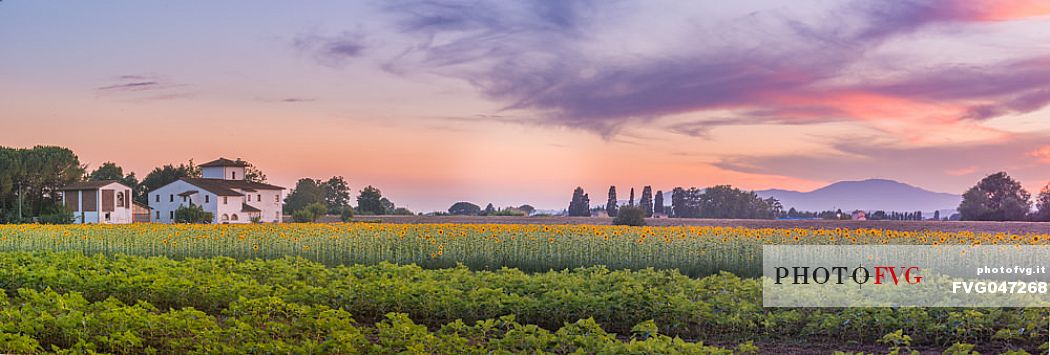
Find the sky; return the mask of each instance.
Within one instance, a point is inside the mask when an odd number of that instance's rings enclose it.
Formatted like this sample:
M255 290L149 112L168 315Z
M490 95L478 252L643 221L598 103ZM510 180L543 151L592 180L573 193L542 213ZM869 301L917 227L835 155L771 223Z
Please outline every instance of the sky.
M542 209L565 209L575 186L583 186L594 205L603 204L610 184L624 195L631 189L730 184L747 189L779 188L806 191L837 181L887 177L938 192L961 193L985 175L1005 170L1035 193L1050 180L1050 4L1042 0L760 1L567 0L563 1L144 1L0 0L0 146L60 145L73 149L90 170L110 160L141 177L162 164L240 157L260 167L274 184L291 188L300 177L344 176L355 191L373 184L398 205L418 211L444 210L456 200L507 207L527 203Z

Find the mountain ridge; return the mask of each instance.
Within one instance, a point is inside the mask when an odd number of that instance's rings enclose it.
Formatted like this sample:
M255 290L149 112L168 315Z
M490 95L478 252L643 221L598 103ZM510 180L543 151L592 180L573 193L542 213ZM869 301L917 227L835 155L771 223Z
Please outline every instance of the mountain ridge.
M811 191L805 192L781 189L771 189L755 191L762 198L773 197L780 201L785 209L794 208L801 211L819 211L840 209L844 211L860 210L869 211L921 211L931 213L935 211L955 210L961 201L961 195L931 191L923 188L889 179L873 178L862 180L839 181Z

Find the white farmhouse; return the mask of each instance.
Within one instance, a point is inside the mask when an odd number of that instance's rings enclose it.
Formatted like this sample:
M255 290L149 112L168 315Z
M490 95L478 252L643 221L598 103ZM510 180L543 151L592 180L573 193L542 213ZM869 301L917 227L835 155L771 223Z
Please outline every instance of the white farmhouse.
M214 218L213 223L251 223L254 219L266 223L281 223L283 206L282 193L285 188L268 184L243 180L245 177L246 163L221 158L201 165L203 178L182 178L148 193L148 203L153 212L152 221L162 223L173 223L175 210L182 206L196 205L213 214Z
M133 222L133 208L131 188L116 181L105 180L103 181L86 181L73 183L60 189L64 205L74 214L74 223L81 224L93 223L108 224L124 224Z

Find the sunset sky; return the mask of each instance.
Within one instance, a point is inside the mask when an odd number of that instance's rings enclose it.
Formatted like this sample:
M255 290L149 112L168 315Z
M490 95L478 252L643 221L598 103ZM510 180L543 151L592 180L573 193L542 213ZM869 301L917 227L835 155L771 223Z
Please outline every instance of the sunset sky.
M782 188L807 191L841 179L890 178L940 192L961 193L983 176L1003 169L1037 193L1050 176L1050 0L844 1L734 1L588 1L59 1L7 0L0 2L0 146L60 145L73 149L90 169L110 160L142 176L161 164L241 157L259 166L274 184L291 188L299 177L345 176L355 191L372 184L399 205L418 211L444 210L455 201L563 209L577 184L587 189L593 205L603 204L608 185L617 185L623 199L630 188L730 184L748 189Z

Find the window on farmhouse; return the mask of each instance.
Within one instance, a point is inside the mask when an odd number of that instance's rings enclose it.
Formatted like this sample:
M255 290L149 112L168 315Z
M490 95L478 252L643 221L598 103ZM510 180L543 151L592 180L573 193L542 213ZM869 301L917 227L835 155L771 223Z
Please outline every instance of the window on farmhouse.
M223 196L223 204L227 204L228 202L228 198L227 196Z

